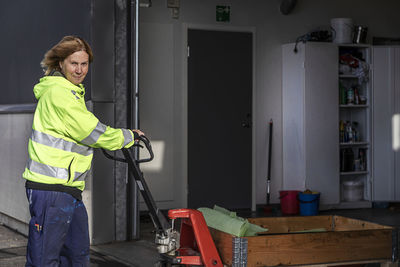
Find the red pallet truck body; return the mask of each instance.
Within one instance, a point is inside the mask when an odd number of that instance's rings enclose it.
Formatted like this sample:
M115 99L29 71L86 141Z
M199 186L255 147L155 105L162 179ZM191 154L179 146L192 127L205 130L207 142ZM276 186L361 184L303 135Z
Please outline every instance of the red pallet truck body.
M172 220L171 225L162 212L158 209L138 164L153 160L154 156L150 142L145 136L140 136L138 140L142 141L149 153L150 157L143 159L136 159L132 154L131 149L121 149L125 158L120 158L112 156L103 150L103 152L107 158L127 163L129 167L129 174L136 182L149 211L150 216L156 229L156 236L155 240L158 251L162 259L161 264L165 265L169 264L191 266L223 267L223 265L216 248L202 213L199 211L191 209L179 209L169 210L168 217ZM174 219L181 219L181 227L179 232L174 229ZM134 145L137 147L143 147L139 145Z

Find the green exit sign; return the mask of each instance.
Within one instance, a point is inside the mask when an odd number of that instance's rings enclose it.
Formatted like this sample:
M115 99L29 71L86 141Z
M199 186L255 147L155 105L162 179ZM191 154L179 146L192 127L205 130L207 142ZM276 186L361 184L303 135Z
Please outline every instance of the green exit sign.
M230 20L230 6L216 6L216 21L223 22L229 22Z

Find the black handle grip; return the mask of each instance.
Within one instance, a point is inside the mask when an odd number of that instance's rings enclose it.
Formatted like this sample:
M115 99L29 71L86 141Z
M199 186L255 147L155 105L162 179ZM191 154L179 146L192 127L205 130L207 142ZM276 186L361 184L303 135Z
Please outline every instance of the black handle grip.
M142 141L144 144L149 153L150 157L148 158L141 159L136 161L138 163L149 162L153 160L154 158L154 154L151 146L150 141L146 136L143 135L138 137L138 140ZM127 163L127 160L124 158L117 157L110 154L104 149L103 148L101 149L104 155L109 159L118 161L122 162ZM144 147L139 144L135 144L131 147L138 147L142 148Z
M146 136L142 135L138 137L139 140L143 142L145 146L149 153L150 157L148 158L137 160L138 163L149 162L153 160L154 159L154 155L150 141Z
M113 156L106 151L105 149L101 148L101 150L105 156L105 157L109 159L118 161L122 162L127 163L127 160L126 159Z

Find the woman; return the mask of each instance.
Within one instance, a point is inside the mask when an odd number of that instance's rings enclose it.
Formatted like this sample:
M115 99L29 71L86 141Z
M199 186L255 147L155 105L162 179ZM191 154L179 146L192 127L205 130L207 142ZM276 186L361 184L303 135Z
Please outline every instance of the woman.
M29 225L29 231L26 266L89 266L89 240L87 212L82 200L81 194L85 186L85 178L90 169L93 156L93 148L104 148L110 150L115 150L132 146L139 135L144 135L140 130L115 129L103 124L86 108L84 98L85 90L82 84L93 58L92 50L86 41L81 38L73 36L66 36L46 53L41 63L46 75L35 86L33 91L38 102L34 116L32 128L32 134L28 144L29 159L23 175L26 180L26 188L31 217Z

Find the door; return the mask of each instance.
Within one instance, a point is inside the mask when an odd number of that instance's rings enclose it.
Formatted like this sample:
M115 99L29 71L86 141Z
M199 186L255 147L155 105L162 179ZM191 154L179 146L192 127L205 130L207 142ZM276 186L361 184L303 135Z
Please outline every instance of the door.
M188 176L188 208L211 207L215 204L230 209L251 208L252 180L251 166L252 158L252 128L251 124L252 96L252 33L244 32L231 32L188 29L188 36Z

